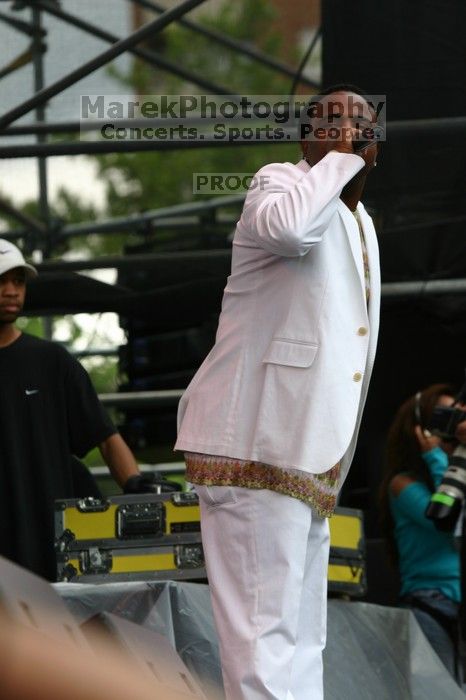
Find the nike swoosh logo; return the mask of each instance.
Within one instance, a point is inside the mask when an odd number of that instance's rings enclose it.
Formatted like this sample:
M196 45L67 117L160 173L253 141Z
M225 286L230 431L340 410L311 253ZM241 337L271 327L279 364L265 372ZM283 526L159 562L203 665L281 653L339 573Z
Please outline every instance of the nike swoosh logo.
M40 391L37 389L33 389L29 390L27 389L26 388L25 393L28 396L33 395L38 393Z
M11 251L8 250L4 250L0 251L0 253L1 255L6 254Z

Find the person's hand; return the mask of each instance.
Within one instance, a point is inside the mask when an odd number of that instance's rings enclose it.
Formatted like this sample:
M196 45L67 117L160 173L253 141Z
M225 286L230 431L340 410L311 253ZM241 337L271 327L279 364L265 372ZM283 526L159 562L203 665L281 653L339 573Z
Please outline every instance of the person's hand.
M355 151L356 155L362 157L365 162L365 166L362 171L366 174L370 172L376 165L376 162L378 150L378 145L376 141L373 141L362 149Z
M146 472L133 475L128 478L123 487L123 492L130 495L132 494L157 493L155 474Z
M355 154L359 156L364 160L365 164L364 168L360 172L360 174L367 174L375 167L378 150L378 145L375 140L367 143L362 149L358 149L358 141L364 140L364 134L361 130L354 127L349 119L347 120L342 119L336 126L340 127L339 137L335 140L330 140L327 142L329 146L329 150L337 150L338 152Z
M123 487L124 493L128 495L151 493L153 494L174 492L182 489L181 485L176 482L170 480L157 473L146 472L133 475L128 478Z
M455 434L456 439L461 443L461 444L466 445L466 421L462 421L462 422L458 424Z
M336 151L340 153L355 154L353 141L357 138L358 131L353 127L349 119L339 119L335 118L331 120L325 119L316 120L313 136L305 138L301 142L304 159L312 166L331 151Z
M441 439L436 436L431 434L429 430L423 429L419 425L415 425L415 434L419 444L422 453L428 452L432 449L440 445Z
M355 154L354 142L358 135L358 130L353 127L350 119L341 118L337 118L330 124L325 127L328 135L327 140L328 151L335 150L341 153L346 153ZM337 134L336 138L333 134Z

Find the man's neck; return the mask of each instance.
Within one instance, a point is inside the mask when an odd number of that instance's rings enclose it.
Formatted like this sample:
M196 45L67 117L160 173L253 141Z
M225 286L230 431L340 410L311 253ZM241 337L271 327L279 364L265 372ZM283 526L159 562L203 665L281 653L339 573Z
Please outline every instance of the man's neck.
M356 175L343 189L341 193L340 198L351 211L355 211L360 200L363 192L366 180L366 174L362 175Z
M21 333L14 324L8 324L0 324L0 348L6 347L16 341L20 337Z

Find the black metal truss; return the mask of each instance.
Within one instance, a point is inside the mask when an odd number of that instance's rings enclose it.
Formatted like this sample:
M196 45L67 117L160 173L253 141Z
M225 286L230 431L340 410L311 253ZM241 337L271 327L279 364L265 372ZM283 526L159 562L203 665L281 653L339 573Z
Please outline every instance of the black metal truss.
M185 139L169 140L113 140L81 141L22 144L14 144L7 146L0 146L0 158L11 158L45 156L54 156L151 151L163 151L205 148L214 148L263 145L267 143L277 145L289 145L292 140L268 141L264 140L256 141L245 140L227 141L222 139L201 141ZM446 133L463 139L466 131L466 117L458 117L387 122L387 135L391 138L411 138L425 134L442 136ZM67 122L65 123L37 124L11 127L0 132L0 136L12 136L35 133L39 134L75 132L80 127L79 122ZM109 122L108 120L91 123L85 126L85 132L96 131ZM183 120L183 125L197 124L198 120L194 117ZM121 119L121 126L127 126L130 122ZM120 126L120 120L115 120L111 125ZM154 120L154 127L164 120ZM146 120L145 125L151 125L152 120ZM140 122L132 121L130 126L134 126Z

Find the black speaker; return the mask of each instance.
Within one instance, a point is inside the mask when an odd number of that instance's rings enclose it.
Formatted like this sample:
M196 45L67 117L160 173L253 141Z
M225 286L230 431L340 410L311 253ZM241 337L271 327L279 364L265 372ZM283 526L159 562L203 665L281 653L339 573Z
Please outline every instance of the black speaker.
M351 3L346 0L322 0L323 56L323 82L325 86L343 82L355 83L370 94L387 94L387 120L395 120L461 116L466 115L466 92L464 85L466 58L466 43L464 39L464 28L466 21L466 4L461 0L445 0L427 3L423 0L380 0L375 3L367 0Z

